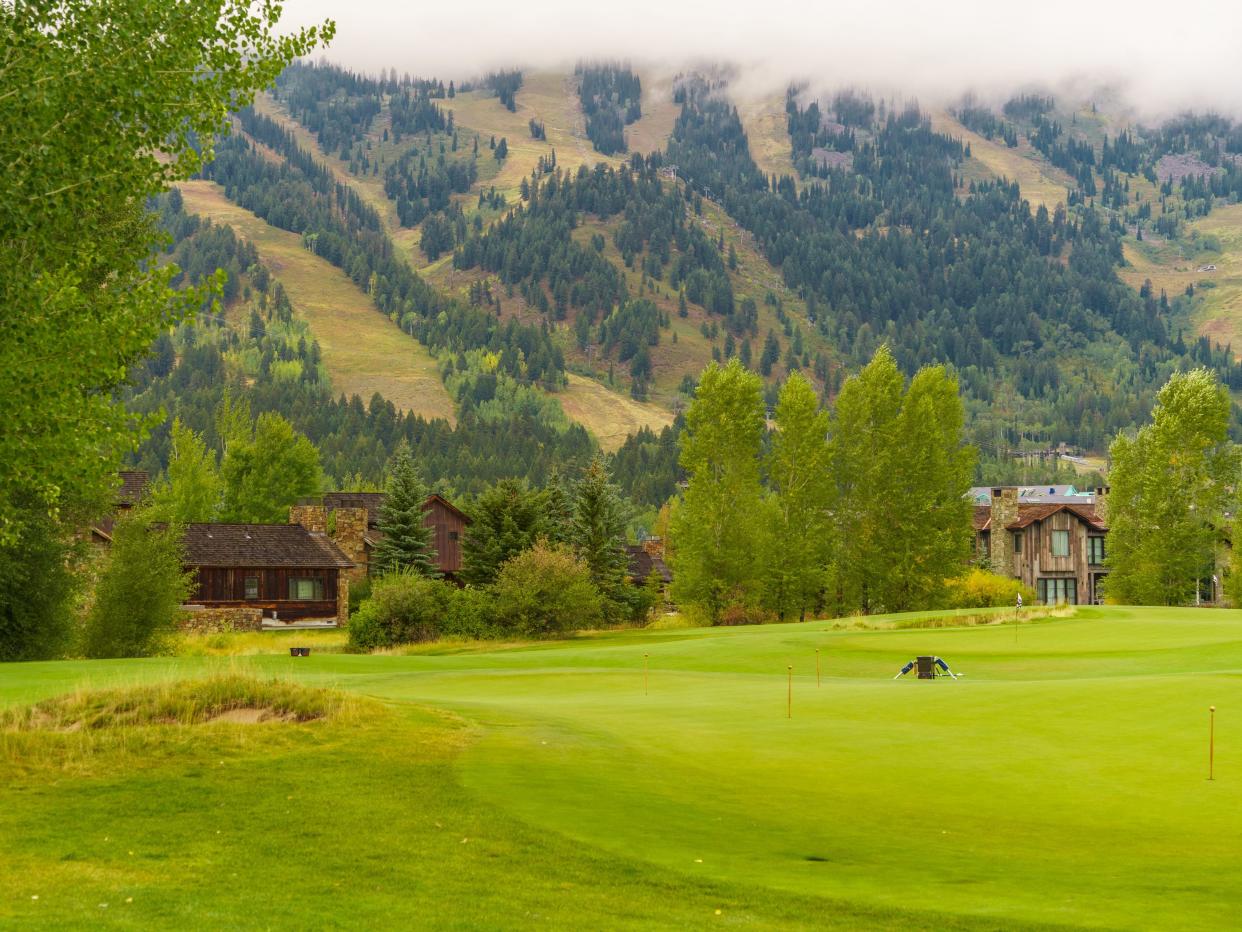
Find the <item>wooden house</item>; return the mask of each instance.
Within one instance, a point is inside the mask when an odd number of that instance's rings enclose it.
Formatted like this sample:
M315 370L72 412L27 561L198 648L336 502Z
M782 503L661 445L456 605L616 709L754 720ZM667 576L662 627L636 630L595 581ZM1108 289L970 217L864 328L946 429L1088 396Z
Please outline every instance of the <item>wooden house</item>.
M355 565L350 578L363 578L369 574L373 555L384 535L379 526L379 515L385 496L384 492L328 492L319 501L302 503L291 509L290 520L301 524L316 532L328 533ZM471 518L439 494L431 494L424 503L424 523L433 530L432 540L436 553L438 570L447 579L455 581L463 566L462 542Z
M148 472L136 470L123 470L119 472L120 482L114 501L113 511L90 526L89 540L94 544L106 546L112 543L112 534L116 519L122 516L139 504L149 491L150 478Z
M1098 489L1088 495L1065 495L1050 489L1047 501L1023 501L1018 487L1003 487L990 490L987 504L975 504L974 523L977 557L988 560L994 573L1015 578L1035 590L1038 601L1045 604L1094 604L1102 601L1102 582L1108 573L1104 564L1107 542L1107 489Z
M184 541L186 567L193 572L193 589L189 604L207 609L249 608L262 610L263 617L289 621L314 619L333 620L342 625L348 622L348 579L345 572L353 567L353 563L326 534L312 532L298 523L284 525L208 523L187 525Z

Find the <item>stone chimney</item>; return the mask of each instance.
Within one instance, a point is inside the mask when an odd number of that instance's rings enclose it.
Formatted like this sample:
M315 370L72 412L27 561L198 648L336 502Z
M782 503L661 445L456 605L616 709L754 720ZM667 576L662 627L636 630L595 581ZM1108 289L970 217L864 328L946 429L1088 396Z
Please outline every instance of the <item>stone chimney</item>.
M1099 519L1107 526L1109 522L1108 507L1108 499L1110 487L1105 486L1101 487L1096 487L1094 491L1094 509Z
M301 502L290 507L289 524L301 524L308 532L327 534L327 515L326 508L321 504L310 502Z
M1006 576L1014 576L1014 559L1012 533L1005 528L1018 517L1019 493L1017 487L996 487L991 489L990 558L993 572Z
M333 509L334 525L333 539L344 553L356 566L347 572L351 579L358 580L366 577L369 571L369 559L364 538L368 528L368 513L366 508L342 508Z
M664 542L661 537L647 537L642 542L642 548L648 554L654 556L663 557L665 551Z

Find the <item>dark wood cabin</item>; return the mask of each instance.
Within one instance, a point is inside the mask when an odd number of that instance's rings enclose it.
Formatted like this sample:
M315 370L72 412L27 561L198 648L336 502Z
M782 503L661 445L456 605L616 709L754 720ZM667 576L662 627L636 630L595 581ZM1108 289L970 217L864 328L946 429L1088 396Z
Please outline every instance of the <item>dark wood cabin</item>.
M299 524L188 524L184 543L186 567L193 572L193 588L190 603L210 608L251 606L262 609L264 616L287 620L310 619L336 619L341 623L347 622L348 582L341 574L354 565L326 534L312 533Z
M644 544L627 545L628 569L628 576L631 583L642 587L653 573L659 578L662 587L666 587L672 582L672 573L663 559L662 548L658 549Z
M97 545L110 545L112 541L112 534L116 519L124 515L141 502L149 492L150 478L146 471L134 470L123 470L119 472L120 486L113 501L113 510L90 527L90 540Z
M463 511L438 494L431 494L424 503L425 524L433 529L433 543L436 549L438 569L444 577L451 580L455 579L462 569L462 540L471 520ZM374 551L384 536L379 527L379 515L385 496L384 492L330 492L323 495L323 506L328 513L345 509L365 509L367 514L366 528L360 548L352 541L343 539L344 529L341 524L337 524L337 541L345 551L362 556L368 569Z

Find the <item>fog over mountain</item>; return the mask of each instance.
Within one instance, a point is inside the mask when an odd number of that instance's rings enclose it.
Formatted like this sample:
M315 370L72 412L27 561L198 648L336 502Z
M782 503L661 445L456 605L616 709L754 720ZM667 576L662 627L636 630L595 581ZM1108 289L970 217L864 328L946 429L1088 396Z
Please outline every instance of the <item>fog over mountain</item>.
M1216 109L1242 115L1242 85L1237 72L1242 45L1242 5L1216 0L1191 0L1158 9L1118 0L1045 0L1038 2L879 0L833 4L815 0L775 0L765 3L647 0L603 4L548 0L531 4L481 0L468 6L388 0L296 0L287 7L286 22L299 25L332 16L339 30L326 58L367 73L390 67L415 74L462 80L499 64L536 68L564 67L583 57L623 57L647 68L676 70L705 61L725 61L738 65L735 93L771 91L794 79L807 80L814 90L854 84L931 103L946 102L970 90L983 99L1002 99L1015 90L1037 87L1084 100L1108 92L1129 102L1142 116L1155 117L1183 109Z

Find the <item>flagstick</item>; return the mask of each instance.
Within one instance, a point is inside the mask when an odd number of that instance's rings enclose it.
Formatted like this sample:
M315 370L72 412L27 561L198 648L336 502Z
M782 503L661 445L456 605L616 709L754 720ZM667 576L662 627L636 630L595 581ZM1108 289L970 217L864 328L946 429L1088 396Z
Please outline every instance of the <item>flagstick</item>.
M1210 715L1209 746L1209 781L1214 781L1214 719L1215 705L1209 707Z

